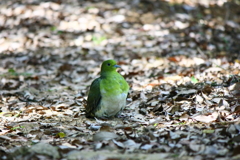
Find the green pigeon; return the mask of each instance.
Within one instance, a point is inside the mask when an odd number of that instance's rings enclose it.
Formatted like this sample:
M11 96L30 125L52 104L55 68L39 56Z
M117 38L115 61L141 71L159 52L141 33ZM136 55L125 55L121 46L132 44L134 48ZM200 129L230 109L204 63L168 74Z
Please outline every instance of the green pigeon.
M123 110L126 105L126 100L128 93L129 89L129 85L128 84L122 76L115 70L121 66L117 65L117 64L115 60L107 60L102 63L100 77L96 79L92 82L88 96L86 108L86 117L95 117L105 119L110 118L116 115L122 110Z

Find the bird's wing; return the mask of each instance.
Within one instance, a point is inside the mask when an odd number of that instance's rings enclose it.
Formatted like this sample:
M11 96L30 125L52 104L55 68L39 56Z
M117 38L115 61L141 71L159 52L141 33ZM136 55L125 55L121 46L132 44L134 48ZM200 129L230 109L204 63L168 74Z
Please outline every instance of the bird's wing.
M98 79L95 79L92 83L90 87L90 90L88 96L86 110L86 116L89 117L94 117L94 114L96 110L98 110L100 103L101 99L100 84L101 78L96 78Z

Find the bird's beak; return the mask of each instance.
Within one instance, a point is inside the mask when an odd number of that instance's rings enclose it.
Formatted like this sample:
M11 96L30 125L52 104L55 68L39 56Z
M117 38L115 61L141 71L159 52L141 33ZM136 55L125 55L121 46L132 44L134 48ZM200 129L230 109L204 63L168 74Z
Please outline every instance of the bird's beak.
M118 65L114 65L115 68L120 68L120 66Z

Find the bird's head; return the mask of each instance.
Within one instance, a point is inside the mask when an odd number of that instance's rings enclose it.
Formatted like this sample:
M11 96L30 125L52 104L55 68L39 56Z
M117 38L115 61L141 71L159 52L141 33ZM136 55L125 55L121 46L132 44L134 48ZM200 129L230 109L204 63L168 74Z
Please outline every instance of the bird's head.
M101 68L101 72L116 71L117 68L120 68L120 66L116 64L118 63L114 60L107 60L103 62Z

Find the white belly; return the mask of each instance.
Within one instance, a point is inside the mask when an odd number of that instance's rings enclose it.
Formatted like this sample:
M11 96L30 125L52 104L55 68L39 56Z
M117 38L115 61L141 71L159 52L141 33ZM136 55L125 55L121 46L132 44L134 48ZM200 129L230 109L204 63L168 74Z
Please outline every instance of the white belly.
M125 93L124 93L117 95L110 95L106 96L103 90L102 95L101 104L101 108L94 114L98 117L110 117L114 116L125 107L126 103L127 94Z

